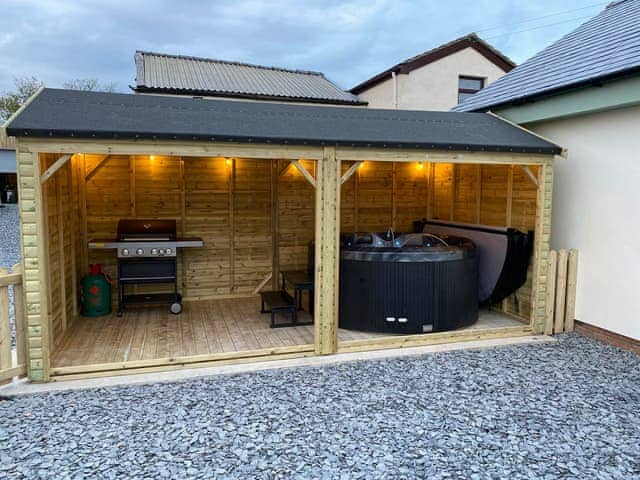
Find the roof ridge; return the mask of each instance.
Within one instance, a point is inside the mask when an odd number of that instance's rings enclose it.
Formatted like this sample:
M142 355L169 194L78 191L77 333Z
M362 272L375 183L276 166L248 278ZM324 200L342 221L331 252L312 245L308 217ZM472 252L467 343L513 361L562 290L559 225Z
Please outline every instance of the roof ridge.
M469 34L459 37L401 61L364 81L349 90L353 93L358 93L368 87L377 84L393 72L407 73L417 67L412 68L412 64L418 63L422 60L446 50L462 43L468 43L468 45L462 48L467 48L475 43L480 45L489 51L493 55L499 59L503 64L512 68L516 67L516 62L484 40L474 32L469 33ZM429 64L438 59L427 61ZM452 52L445 55L449 55L456 52ZM505 71L509 70L503 67ZM496 61L489 59L495 63Z
M469 40L479 42L483 44L483 46L487 47L495 53L505 59L515 67L516 66L516 62L481 38L476 32L472 32L462 36L423 52L405 60L395 66L400 66L420 58L434 52L454 44L465 40Z
M324 73L316 71L297 69L291 69L280 67L262 65L243 62L226 60L188 55L163 53L143 50L136 50L136 54L145 55L149 55L181 59L223 64L256 68L266 70L280 71L284 72L319 76L325 77Z

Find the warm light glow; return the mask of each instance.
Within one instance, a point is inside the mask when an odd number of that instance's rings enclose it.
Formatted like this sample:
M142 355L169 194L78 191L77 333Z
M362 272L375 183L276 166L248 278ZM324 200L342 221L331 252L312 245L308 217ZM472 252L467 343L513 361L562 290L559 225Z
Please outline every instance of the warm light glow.
M231 166L232 164L232 160L230 159L226 159L226 164L227 166Z
M363 160L358 167L358 170L360 170L364 167L365 163Z
M424 168L424 166L422 162L419 162L416 167L417 167L418 170L423 170Z
M155 156L154 155L150 155L149 158L152 162L153 161L155 160Z

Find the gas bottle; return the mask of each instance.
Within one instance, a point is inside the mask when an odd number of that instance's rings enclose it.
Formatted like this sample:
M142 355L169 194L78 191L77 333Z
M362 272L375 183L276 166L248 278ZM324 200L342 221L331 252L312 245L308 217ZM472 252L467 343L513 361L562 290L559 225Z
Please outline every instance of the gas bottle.
M90 273L82 278L81 285L81 298L82 310L81 312L83 316L92 317L107 315L111 313L111 283L109 278L102 270L102 265L98 264L94 265L90 265Z

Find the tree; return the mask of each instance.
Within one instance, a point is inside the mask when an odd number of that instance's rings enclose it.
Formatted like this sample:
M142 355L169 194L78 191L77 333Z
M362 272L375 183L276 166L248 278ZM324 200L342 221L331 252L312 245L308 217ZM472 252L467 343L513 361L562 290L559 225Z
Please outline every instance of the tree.
M38 89L43 83L34 77L21 77L14 79L15 91L13 92L6 92L0 95L0 124L4 122L26 102Z
M90 91L113 92L116 90L116 83L114 82L107 83L101 84L98 79L94 78L76 78L63 83L63 87L71 90Z

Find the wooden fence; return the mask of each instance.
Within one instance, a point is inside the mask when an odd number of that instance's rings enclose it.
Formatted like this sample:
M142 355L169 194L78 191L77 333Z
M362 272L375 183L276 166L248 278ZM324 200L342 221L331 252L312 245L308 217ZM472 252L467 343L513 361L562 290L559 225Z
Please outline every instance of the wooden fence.
M557 251L550 251L548 261L548 275L545 329L545 334L549 335L555 333L570 332L574 329L578 252L575 248L570 250L562 249Z
M0 267L0 384L11 382L14 377L21 377L26 375L26 330L23 299L22 274L20 263L13 268L11 274ZM14 320L12 324L10 313L10 300L9 291L11 287L13 292Z

